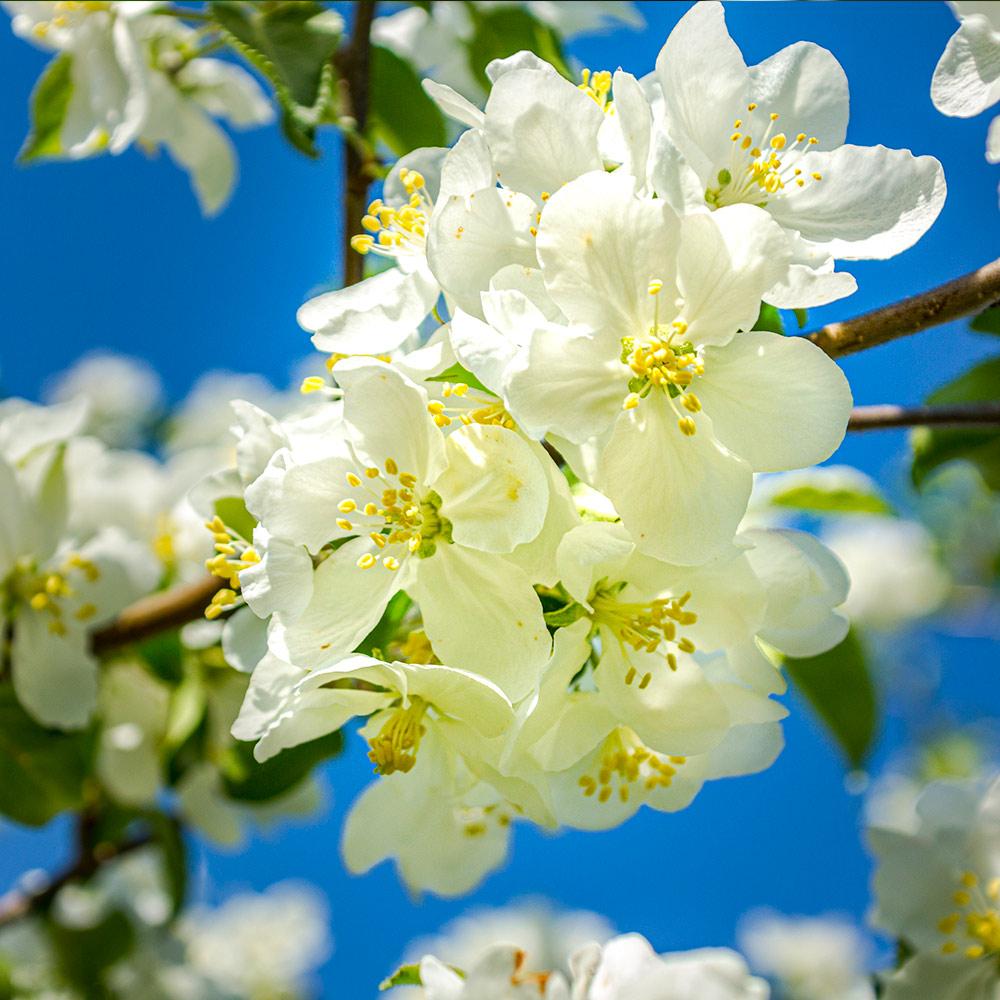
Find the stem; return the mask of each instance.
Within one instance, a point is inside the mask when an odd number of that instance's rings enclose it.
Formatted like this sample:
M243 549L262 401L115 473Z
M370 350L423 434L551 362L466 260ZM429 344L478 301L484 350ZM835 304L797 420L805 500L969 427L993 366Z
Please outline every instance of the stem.
M840 357L936 326L981 311L1000 300L1000 258L976 270L930 290L843 322L830 324L809 335L810 339L832 357Z
M137 642L163 631L183 625L200 617L214 594L225 585L225 581L217 577L209 576L194 582L143 598L124 610L113 622L93 634L92 649L95 654L103 654L129 644Z
M151 834L146 832L119 843L101 842L86 850L81 846L81 853L73 863L60 873L50 878L43 887L30 891L14 890L0 898L0 929L32 913L41 912L50 905L60 890L71 882L86 880L95 874L100 867L117 858L124 856L150 844L152 840ZM86 841L88 832L82 830L81 841ZM80 822L85 822L86 812Z
M368 125L371 49L370 31L376 5L375 0L355 0L351 39L347 47L338 54L338 70L346 85L345 114L355 122L354 129L358 135L363 136ZM362 230L361 221L366 211L368 189L377 161L355 142L344 141L344 168L345 184L342 223L343 229L344 286L358 283L363 277L363 258L352 249L350 243L351 237Z
M857 407L853 409L848 426L850 431L860 431L917 426L944 426L953 425L1000 426L1000 402L986 402L965 405L904 407L890 404Z

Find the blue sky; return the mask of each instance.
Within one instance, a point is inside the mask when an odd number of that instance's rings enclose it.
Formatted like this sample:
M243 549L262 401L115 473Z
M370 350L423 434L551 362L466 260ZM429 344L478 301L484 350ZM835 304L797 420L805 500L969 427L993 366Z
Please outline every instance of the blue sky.
M313 163L288 149L274 128L237 136L242 178L232 203L217 219L202 220L184 175L165 159L149 160L137 151L89 162L20 168L13 161L27 126L27 98L44 56L0 29L0 213L4 234L0 247L0 385L4 392L36 397L46 376L97 346L140 355L156 366L175 400L210 366L259 371L281 386L310 345L293 318L298 304L338 274L340 167L333 139L326 138L324 159ZM349 739L349 752L326 768L333 802L316 823L290 826L254 839L241 855L196 845L197 884L211 898L289 877L313 880L330 898L336 953L324 971L327 995L369 996L412 937L432 931L470 905L496 905L523 895L546 895L559 904L601 911L621 929L644 932L661 950L730 943L740 913L763 904L794 913L843 912L861 919L868 904L869 863L858 836L859 799L845 792L842 763L805 708L791 695L786 751L768 773L713 784L681 815L645 813L613 833L548 835L519 827L509 864L464 901L412 900L387 865L360 879L345 874L336 848L345 810L370 775L359 738ZM750 64L800 38L831 48L848 72L852 97L851 142L909 148L941 159L949 184L948 200L937 224L917 247L892 260L849 265L861 286L853 298L815 312L810 325L851 316L964 273L1000 254L999 171L983 160L987 116L965 121L941 117L930 104L929 85L933 67L956 23L944 3L744 3L727 4L729 26ZM849 358L844 363L858 403L914 403L997 346L953 324ZM988 646L981 640L928 636L916 646L907 668L920 672L941 668L940 704L962 720L1000 713ZM584 65L645 73L686 3L639 4L649 25L578 42L571 49ZM852 436L836 457L879 478L905 503L905 433ZM57 864L66 834L59 822L41 833L0 832L0 892L25 866ZM900 742L903 724L889 715L876 761L884 760Z

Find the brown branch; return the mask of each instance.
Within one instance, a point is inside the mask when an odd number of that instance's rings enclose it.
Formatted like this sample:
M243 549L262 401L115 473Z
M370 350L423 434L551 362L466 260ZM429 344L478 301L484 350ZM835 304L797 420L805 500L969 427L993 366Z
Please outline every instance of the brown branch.
M95 654L102 654L142 640L163 631L181 626L199 618L215 593L225 585L225 581L215 576L207 576L200 580L145 597L124 610L112 623L94 633L92 640L92 648Z
M354 120L354 130L363 137L367 126L369 106L371 50L370 32L376 4L374 0L355 0L351 38L347 48L338 53L337 67L346 86L345 103L345 114ZM350 241L352 236L362 231L361 221L366 212L368 191L377 163L353 142L344 140L344 153L343 255L345 286L359 282L363 276L363 258L351 248Z
M1000 401L972 404L944 406L923 406L905 407L891 404L857 407L853 409L847 430L860 431L917 426L956 426L961 425L1000 426Z
M12 923L33 913L43 912L52 902L61 889L73 882L84 881L94 875L102 865L149 845L152 841L152 834L145 832L120 843L100 842L92 850L83 854L63 871L46 880L45 884L32 890L13 890L0 898L0 928Z
M843 322L830 324L808 336L831 357L840 357L936 326L981 311L1000 300L1000 258L976 270L930 290Z

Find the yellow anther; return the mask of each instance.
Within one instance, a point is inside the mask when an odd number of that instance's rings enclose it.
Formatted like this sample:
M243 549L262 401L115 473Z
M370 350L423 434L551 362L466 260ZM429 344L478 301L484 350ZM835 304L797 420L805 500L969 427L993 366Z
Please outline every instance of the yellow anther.
M623 403L623 409L628 410L635 409L640 404L640 398L637 393L631 392L626 397Z
M972 871L966 871L961 875L960 882L964 887L971 889L976 887L979 881L977 876Z
M974 945L966 948L965 952L965 956L970 959L980 959L985 953L985 948L981 945Z
M752 138L748 135L743 137L743 139L740 145L743 150L749 149L752 144Z
M971 899L969 893L963 890L959 890L954 893L952 898L956 905L964 907L970 903Z
M435 416L441 415L445 409L445 404L439 400L433 400L426 405L429 413Z
M756 102L752 102L746 106L749 112L753 112L758 106Z
M663 290L663 282L659 279L654 279L649 282L648 289L648 294L652 296L658 295Z
M737 129L741 128L743 124L743 120L739 118L734 121L733 128Z
M685 436L693 436L696 432L696 425L694 420L689 417L683 417L678 420L678 427Z
M364 553L356 562L357 567L364 570L373 567L377 561L375 556L371 553Z
M364 469L366 478L373 479L379 477L381 471L376 467L368 467Z
M79 607L74 614L75 618L80 621L86 621L94 617L98 613L95 604L87 602Z
M811 176L813 180L818 181L822 180L822 176L821 174L817 172L812 172Z
M346 478L349 485L356 488L360 486L362 481L356 474L352 473L347 473Z
M380 230L381 226L380 219L372 215L365 215L362 219L362 226L371 232L376 233Z
M796 143L804 142L806 139L806 134L799 132L796 137Z
M391 458L387 458L385 461L385 468L387 473L394 476L398 474L398 464Z
M770 121L774 122L774 121L778 120L779 116L778 112L777 114L772 112L769 117L770 117Z
M36 611L41 611L50 605L50 598L45 592L40 592L35 594L30 598L29 603L30 607Z
M354 527L351 521L339 517L336 521L337 527L341 530L347 532L353 531Z
M961 919L959 913L952 913L940 920L938 924L938 929L942 934L949 935L953 933L957 927Z
M785 135L782 133L779 134L771 138L770 143L771 149L780 150L785 148L787 140ZM780 166L780 163L776 164Z
M361 255L366 255L371 251L374 245L374 240L371 236L363 234L359 234L351 237L350 244L351 248Z
M348 514L356 510L357 506L356 502L352 499L348 498L343 500L338 503L338 509L341 513Z
M679 398L681 403L690 413L696 413L700 411L702 407L699 399L694 393L686 393Z
M957 950L957 946L955 942L951 941L946 941L941 947L941 952L946 955L954 954Z
M383 566L390 571L395 571L399 569L401 563L395 557L387 556L382 559Z
M253 564L261 563L261 558L258 552L253 547L249 547L242 554L241 559L244 563Z

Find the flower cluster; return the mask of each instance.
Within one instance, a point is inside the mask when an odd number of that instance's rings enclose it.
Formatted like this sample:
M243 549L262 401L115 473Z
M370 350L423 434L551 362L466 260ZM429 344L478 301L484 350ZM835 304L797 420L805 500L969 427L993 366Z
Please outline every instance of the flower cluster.
M236 176L236 155L230 140L213 118L221 118L239 129L267 124L274 118L273 108L251 74L228 61L203 57L201 33L176 18L160 12L160 0L4 0L15 34L56 55L39 83L37 99L50 101L43 135L37 125L21 157L81 159L103 153L119 154L134 144L151 153L163 145L175 162L188 172L204 213L215 214L229 198Z
M221 617L253 678L234 732L263 761L362 717L376 779L347 818L343 852L354 872L394 857L408 885L445 894L464 893L504 859L513 820L594 830L619 825L643 805L670 812L687 806L706 780L767 768L781 749L780 655L813 656L844 638L847 577L837 559L811 536L788 530L742 528L754 473L804 467L827 459L843 437L852 397L840 369L810 341L753 329L763 301L802 308L847 293L853 279L833 271L834 258L885 257L908 247L935 219L945 192L939 163L930 157L843 145L848 99L842 72L830 53L804 42L748 69L725 30L720 4L694 6L671 35L650 78L588 71L578 87L529 52L494 62L484 111L444 85L424 82L430 96L467 128L451 149L417 149L396 164L353 241L354 250L396 263L352 287L323 294L302 306L298 319L329 358L328 376L310 376L302 388L322 404L290 422L242 409L239 483L214 484L216 500L229 485L257 523L252 535L209 516L226 584L208 614Z

